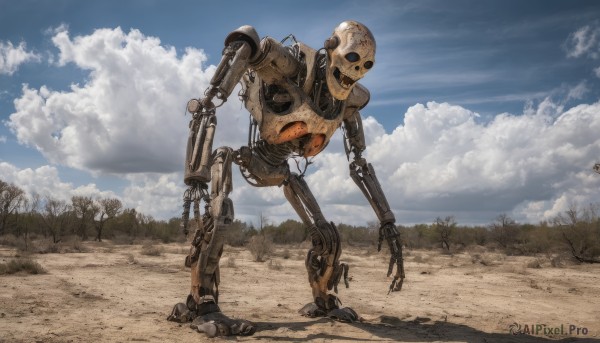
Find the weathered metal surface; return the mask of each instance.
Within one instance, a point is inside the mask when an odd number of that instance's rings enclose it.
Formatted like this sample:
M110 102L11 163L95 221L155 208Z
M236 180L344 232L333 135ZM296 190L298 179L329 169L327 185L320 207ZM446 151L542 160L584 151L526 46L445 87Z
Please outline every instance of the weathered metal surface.
M232 162L238 164L246 181L257 187L282 186L285 196L307 227L312 243L305 262L314 302L299 311L306 316L328 316L343 321L358 320L358 314L349 308L340 308L341 303L337 297L338 284L343 276L347 287L348 266L340 262L341 240L337 227L326 219L302 174L290 172L288 159L296 156L311 157L320 153L340 126L344 128L344 144L350 167L350 175L366 197L381 223L379 245L386 239L391 253L388 276L397 268L389 291L400 290L404 277L401 240L393 214L372 166L362 156L365 140L359 111L369 102L369 91L358 82L374 64L375 41L369 29L353 20L339 25L325 44L325 48L318 51L296 41L288 47L268 36L260 41L254 28L245 25L226 36L222 58L203 98L190 100L187 107L192 116L186 154L184 182L189 186L184 194L183 229L187 234L189 223L195 224L196 230L185 266L191 267L191 289L187 301L176 305L168 319L181 322L193 321L192 327L210 336L251 334L256 330L250 322L231 319L220 313L218 305L219 262L223 249L225 231L234 218L233 204L229 196L233 189L231 171ZM226 102L236 84L242 81L241 97L251 116L247 146L234 150L227 146L211 151L216 128L216 111L219 106L212 103L215 98ZM194 206L194 220L190 222L189 215L192 202ZM200 202L206 205L200 216Z

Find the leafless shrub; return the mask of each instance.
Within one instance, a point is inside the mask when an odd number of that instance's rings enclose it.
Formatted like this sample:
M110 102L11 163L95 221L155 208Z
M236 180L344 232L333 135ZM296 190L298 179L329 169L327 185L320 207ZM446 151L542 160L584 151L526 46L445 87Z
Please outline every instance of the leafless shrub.
M70 244L63 249L63 252L68 253L72 252L83 253L89 252L89 250L83 243L79 237L74 237L70 240Z
M149 256L161 256L163 251L161 247L153 245L152 243L147 243L142 246L140 254L144 255Z
M18 259L13 259L6 263L0 263L0 275L9 274L14 274L19 272L23 272L29 274L43 274L47 272L39 263L34 260L30 258L16 258Z
M252 236L247 246L253 257L255 262L264 262L264 258L269 255L273 252L273 243L272 239L268 236L263 234L257 234L259 235Z
M589 208L580 209L574 203L564 214L560 214L554 219L555 225L559 227L561 231L563 239L571 253L573 258L580 263L600 263L600 216L598 213L600 210L600 204L590 204Z
M237 267L235 258L233 256L229 256L226 261L225 266L229 268L235 268Z
M305 251L311 248L312 246L312 242L309 240L304 240L299 244L299 248L304 251Z
M471 255L471 262L474 264L480 264L485 266L489 266L493 265L494 261L493 260L489 254L482 254L484 255L478 254L475 254Z
M486 247L479 245L471 245L465 250L470 253L474 253L481 254L486 252L487 251Z
M549 257L550 261L550 265L555 268L562 268L566 267L570 265L573 265L578 263L578 261L573 258L573 257L566 253L562 253L555 256L553 256Z
M283 268L282 264L278 261L276 260L270 259L268 265L268 267L269 269L279 271L283 269Z
M137 260L136 262L135 258L133 254L128 254L126 255L127 261L127 263L130 264L137 264Z
M0 245L2 245L12 247L18 247L19 241L17 237L15 235L11 234L7 234L0 236Z
M119 245L132 245L134 242L134 237L124 234L118 234L114 236L113 240L112 240L114 244Z
M527 268L538 269L542 268L542 264L543 262L541 259L537 258L535 258L535 259L527 263Z
M60 253L61 251L61 247L60 243L53 243L52 241L48 240L46 241L40 242L38 245L37 251L39 254L56 253Z
M510 273L524 275L529 275L530 273L525 266L505 265L498 270L506 273Z
M106 253L113 253L115 248L114 247L111 243L110 245L105 245L103 251L101 252Z
M542 289L534 279L530 279L530 281L529 286L534 289L540 289L540 290Z
M282 258L285 259L289 259L291 257L291 253L290 253L289 249L284 249L282 253Z

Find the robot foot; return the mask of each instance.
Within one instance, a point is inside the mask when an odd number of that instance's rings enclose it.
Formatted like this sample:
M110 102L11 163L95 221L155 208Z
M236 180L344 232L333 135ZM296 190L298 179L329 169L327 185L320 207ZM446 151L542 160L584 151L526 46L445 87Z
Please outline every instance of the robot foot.
M318 306L315 302L306 304L302 309L298 310L301 315L309 317L328 317L341 322L354 322L360 319L358 315L353 309L347 307L343 308L339 308L328 311Z
M210 302L201 304L196 310L190 310L187 304L181 303L176 304L173 309L167 320L182 323L191 322L190 327L195 330L205 333L209 337L238 335L243 336L252 335L256 330L253 324L248 321L239 319L232 319L223 314L215 303Z
M252 323L248 321L240 319L232 319L228 317L221 312L213 312L195 318L190 326L191 328L204 333L209 337L238 335L241 336L247 336L255 333L256 329Z

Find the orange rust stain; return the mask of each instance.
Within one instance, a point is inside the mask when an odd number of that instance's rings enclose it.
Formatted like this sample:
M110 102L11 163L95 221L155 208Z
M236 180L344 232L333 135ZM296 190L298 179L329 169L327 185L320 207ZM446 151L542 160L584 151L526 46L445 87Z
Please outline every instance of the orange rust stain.
M278 144L290 141L294 139L300 138L308 133L307 124L303 122L298 121L287 124L283 127L278 135L275 139L273 143Z
M313 135L309 143L306 147L304 151L304 156L307 157L314 156L318 154L324 147L325 139L325 135L323 134L315 134L317 135Z

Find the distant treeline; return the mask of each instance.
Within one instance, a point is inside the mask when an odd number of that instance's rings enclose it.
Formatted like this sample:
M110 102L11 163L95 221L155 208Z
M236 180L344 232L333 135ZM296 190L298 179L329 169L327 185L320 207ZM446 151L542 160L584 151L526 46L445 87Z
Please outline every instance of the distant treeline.
M0 180L0 236L10 235L26 247L28 240L44 238L58 244L64 237L76 236L83 240L94 240L111 239L114 243L130 244L139 239L156 239L166 243L185 239L180 229L180 219L158 220L130 208L124 208L119 200L114 198L95 199L90 197L74 196L70 202L59 200L50 196L42 197L36 195L29 197L17 186ZM566 252L579 262L600 263L600 205L592 204L582 208L574 206L551 220L533 224L520 224L505 214L500 214L487 226L464 226L456 222L453 216L432 218L432 224L419 224L400 228L405 247L409 249L428 249L437 248L452 252L456 252L470 246L478 245L500 250L513 255ZM298 244L309 239L307 228L299 221L287 220L277 225L269 224L267 219L261 216L261 228L256 228L251 224L236 220L227 228L226 243L233 246L245 246L254 235L263 235L277 244ZM377 245L379 227L375 222L364 226L352 226L338 222L337 227L341 235L343 244L353 246Z

